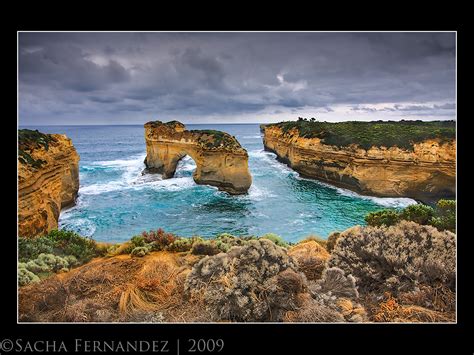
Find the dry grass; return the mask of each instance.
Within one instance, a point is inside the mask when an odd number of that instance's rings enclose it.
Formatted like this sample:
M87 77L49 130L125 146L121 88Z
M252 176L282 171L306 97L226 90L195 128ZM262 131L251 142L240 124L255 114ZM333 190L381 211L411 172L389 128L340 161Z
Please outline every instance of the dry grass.
M286 312L283 318L283 322L345 322L344 318L341 313L336 310L332 309L321 304L316 301L307 293L302 294L298 295L298 304L299 306L297 310L292 310Z
M324 247L315 240L305 240L305 241L294 246L288 251L288 255L292 257L295 260L299 270L305 274L308 280L315 280L320 279L323 271L326 265L327 260L330 258L330 255Z
M349 320L353 322L363 322L367 321L367 315L366 310L362 306L347 298L342 298L337 300L336 304L340 313L343 315L344 319Z
M319 244L326 249L327 249L327 245L328 241L316 235L309 235L309 236L302 240L297 243L297 245L300 244L313 241Z
M100 258L67 273L55 275L40 283L20 288L20 321L70 322L135 321L146 321L153 318L149 314L158 314L164 321L190 321L190 318L201 316L199 311L191 309L197 306L185 301L182 296L185 278L196 258L165 252L155 252L143 258L132 258L126 254L108 258Z
M373 320L376 322L399 322L403 323L410 322L455 322L454 313L445 313L415 305L403 305L399 303L399 301L387 293L385 296L385 300L377 305L372 311L373 315Z

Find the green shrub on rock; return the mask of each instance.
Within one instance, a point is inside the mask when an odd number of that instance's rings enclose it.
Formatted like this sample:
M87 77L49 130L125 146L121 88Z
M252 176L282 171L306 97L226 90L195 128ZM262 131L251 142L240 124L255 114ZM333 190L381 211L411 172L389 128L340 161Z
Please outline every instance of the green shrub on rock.
M232 235L228 233L222 233L218 235L217 234L216 240L221 242L231 247L234 246L241 246L245 244L250 240L253 238L251 237L237 237Z
M366 215L365 218L366 223L370 226L390 226L394 225L399 222L400 218L398 212L391 210L379 210L381 211L372 212Z
M434 215L435 210L431 207L423 204L413 204L403 209L400 214L400 218L408 221L412 221L418 224L424 225L428 224Z
M448 230L455 233L456 223L456 200L450 200L442 199L438 201L436 208L436 216L431 219L431 224L440 230Z

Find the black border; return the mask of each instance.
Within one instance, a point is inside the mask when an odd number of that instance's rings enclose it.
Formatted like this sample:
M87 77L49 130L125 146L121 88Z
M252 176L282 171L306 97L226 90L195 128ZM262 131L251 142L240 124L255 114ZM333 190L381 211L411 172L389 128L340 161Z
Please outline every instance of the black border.
M64 25L53 25L40 19L34 24L23 19L21 24L8 32L7 41L9 48L4 55L8 57L8 107L13 111L3 117L3 123L8 123L8 146L5 142L2 147L8 147L5 157L10 166L4 169L2 176L8 176L8 182L3 179L3 189L9 193L9 202L3 204L3 226L8 225L8 233L4 232L2 247L2 266L3 306L1 316L2 329L0 339L48 340L65 341L70 346L75 338L95 340L117 339L126 340L167 339L172 347L170 354L175 353L176 339L180 338L182 354L187 339L223 338L226 344L223 353L262 353L314 354L327 352L348 354L353 352L374 353L410 353L427 354L441 352L457 353L460 346L468 344L469 353L473 354L472 311L472 302L467 286L472 282L471 244L473 238L468 231L465 217L470 211L467 182L470 177L468 169L472 151L467 143L470 133L467 119L474 120L467 111L467 54L469 44L466 26L457 24L435 29L417 26L399 25L384 30L457 31L457 108L458 112L457 143L458 184L457 189L458 223L458 320L457 324L430 325L396 324L381 325L377 324L354 325L350 324L297 324L293 325L265 324L124 324L110 325L92 324L88 325L80 324L63 325L53 324L17 324L16 259L16 239L12 236L16 231L16 191L13 187L16 183L16 125L13 120L16 115L16 58L17 30L83 30L87 19L80 25L67 24L67 18L62 19ZM369 30L367 24L354 27L345 25L340 28L323 28L318 30ZM150 28L159 21L159 15L154 21L128 30L158 30ZM102 24L95 26L89 30L111 30ZM300 23L300 30L317 30ZM189 26L185 24L180 28L173 29L181 31L188 30ZM124 25L115 30L127 30ZM240 30L255 31L254 27ZM212 30L223 30L219 25ZM380 31L383 26L372 26ZM274 31L285 29L278 26ZM160 30L174 30L169 27Z

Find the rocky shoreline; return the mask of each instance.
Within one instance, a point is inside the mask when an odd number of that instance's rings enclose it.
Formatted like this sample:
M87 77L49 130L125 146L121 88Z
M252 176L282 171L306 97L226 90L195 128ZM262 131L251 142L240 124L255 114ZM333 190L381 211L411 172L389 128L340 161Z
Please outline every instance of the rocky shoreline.
M278 124L270 125L261 125L260 129L263 134L263 141L265 150L275 153L278 160L286 164L305 177L317 179L337 186L347 188L363 195L368 195L380 197L408 197L431 204L441 198L453 198L455 194L456 147L455 140L428 139L414 143L411 150L394 146L390 147L381 147L373 146L367 149L362 148L356 144L351 144L347 146L338 146L325 144L323 139L315 137L309 138L301 136L299 131L295 128L286 131Z

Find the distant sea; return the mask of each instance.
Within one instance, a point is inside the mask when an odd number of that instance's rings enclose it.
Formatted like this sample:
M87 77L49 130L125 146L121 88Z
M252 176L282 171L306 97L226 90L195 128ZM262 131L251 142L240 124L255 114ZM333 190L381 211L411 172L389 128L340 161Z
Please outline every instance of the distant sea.
M247 195L231 196L212 187L195 184L191 175L196 165L189 156L180 161L175 178L162 180L160 175L142 175L146 153L143 126L30 126L21 128L37 129L46 133L60 133L68 135L72 140L80 156L80 188L76 206L62 211L59 222L60 228L75 231L98 241L113 242L125 241L145 230L161 228L182 236L198 235L208 237L224 232L240 235L260 235L271 232L278 234L288 241L297 241L311 234L326 238L331 231L341 231L358 224L364 225L364 216L369 212L384 208L400 208L416 202L407 198L381 198L361 196L353 192L301 177L285 165L276 161L275 154L264 151L258 124L204 124L200 125L187 125L187 129L212 129L225 131L235 136L249 154L249 165L253 179L253 183Z

